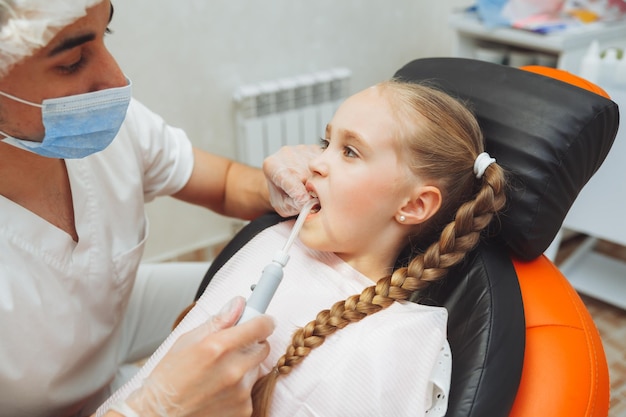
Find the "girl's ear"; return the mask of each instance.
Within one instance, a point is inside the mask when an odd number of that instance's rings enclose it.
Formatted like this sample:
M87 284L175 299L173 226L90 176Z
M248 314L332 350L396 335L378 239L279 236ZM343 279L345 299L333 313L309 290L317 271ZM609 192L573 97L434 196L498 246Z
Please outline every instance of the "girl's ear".
M409 201L407 201L405 205L399 209L396 215L396 219L399 223L406 224L421 224L433 216L438 211L441 206L442 199L441 192L436 186L423 186L415 190Z

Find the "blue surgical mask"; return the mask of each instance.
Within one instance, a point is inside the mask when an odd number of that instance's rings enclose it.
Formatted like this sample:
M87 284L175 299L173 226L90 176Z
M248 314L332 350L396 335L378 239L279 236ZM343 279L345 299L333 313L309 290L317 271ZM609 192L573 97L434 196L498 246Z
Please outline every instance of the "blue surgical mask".
M41 142L32 141L11 137L0 130L0 135L6 136L2 141L45 157L65 159L82 158L105 149L113 140L117 134L126 115L131 96L131 83L128 79L128 86L113 88L77 95L43 100L42 104L33 103L16 97L0 91L0 95L25 104L41 108L45 135Z

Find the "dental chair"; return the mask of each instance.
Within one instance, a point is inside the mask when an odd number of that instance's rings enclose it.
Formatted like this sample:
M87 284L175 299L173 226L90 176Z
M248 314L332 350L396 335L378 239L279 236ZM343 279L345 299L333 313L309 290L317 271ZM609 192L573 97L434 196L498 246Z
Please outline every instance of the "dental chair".
M412 61L400 69L394 76L411 81L427 81L469 104L477 117L486 137L486 149L508 172L511 184L506 208L474 251L439 284L429 288L428 298L446 307L449 313L448 333L453 359L448 417L465 417L608 416L609 378L605 355L598 332L581 299L560 272L543 254L553 240L578 193L603 162L616 135L619 116L617 105L602 94L599 88L563 71L541 68L525 70L461 58L429 58ZM198 291L197 300L217 270L243 245L261 230L282 220L279 216L271 214L252 221L228 244L211 265Z

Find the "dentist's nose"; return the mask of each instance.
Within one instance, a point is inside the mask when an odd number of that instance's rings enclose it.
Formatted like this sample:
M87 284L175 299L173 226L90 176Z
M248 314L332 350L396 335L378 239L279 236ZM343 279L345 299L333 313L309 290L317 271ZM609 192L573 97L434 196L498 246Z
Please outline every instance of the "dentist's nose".
M117 62L108 49L103 45L98 51L97 58L99 63L97 72L94 72L94 79L91 87L91 91L97 91L110 88L126 86L127 82L126 77L120 68Z

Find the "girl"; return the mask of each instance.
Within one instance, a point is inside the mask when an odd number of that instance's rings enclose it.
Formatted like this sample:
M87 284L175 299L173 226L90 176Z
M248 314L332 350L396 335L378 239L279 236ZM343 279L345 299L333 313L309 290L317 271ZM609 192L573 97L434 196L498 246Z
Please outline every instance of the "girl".
M405 302L431 283L440 279L476 245L481 231L488 226L494 214L503 207L505 179L501 168L483 150L482 133L473 115L457 101L433 88L389 80L351 97L340 107L327 127L321 154L310 163L312 175L306 186L320 201L319 210L308 217L299 236L302 243L310 249L326 253L333 252L345 265L335 265L335 260L327 262L336 268L349 266L376 284L318 314L317 318L296 331L290 343L269 373L258 381L253 391L255 415L294 415L319 405L312 414L335 415L444 415L449 380L450 360L445 339L426 347L422 339L435 339L438 331L445 335L445 322L436 320L445 315L437 308L414 305ZM367 339L358 340L347 335L333 346L343 345L347 354L365 355L378 364L367 363L361 358L351 358L349 366L334 365L334 375L346 381L319 378L327 392L340 400L329 409L333 396L315 395L317 387L311 387L301 405L290 406L299 383L286 376L310 355L315 362L339 356L341 348L324 347L329 352L312 357L319 346L335 331L393 305L400 320L405 309L424 317L397 334L391 328L386 336L398 337L386 343ZM381 317L376 324L369 318L360 323L373 338L377 325L395 327L391 312L386 319ZM402 250L409 245L414 254L407 265L394 271L394 265ZM311 372L300 371L303 380L318 376L311 364ZM424 334L409 335L421 323ZM411 342L410 353L397 345ZM273 358L276 354L276 345L270 340ZM437 356L432 347L437 347L445 354ZM371 380L357 380L363 372ZM273 405L271 400L275 389L279 391ZM391 384L379 378L389 375ZM365 348L358 344L379 343ZM339 393L348 393L354 400L348 399ZM370 388L382 382L382 387Z
M283 280L266 312L276 318L276 331L268 339L272 351L261 367L265 375L256 382L253 392L254 416L445 416L452 358L446 339L446 309L414 303L431 283L440 280L477 245L481 233L505 203L503 170L484 151L481 130L471 112L453 98L431 87L392 80L380 83L345 100L327 126L320 153L311 160L306 188L320 203L310 212L292 249ZM291 234L292 221L267 228L253 238L220 269L181 326L195 314L208 314L226 298L247 293L252 281Z

